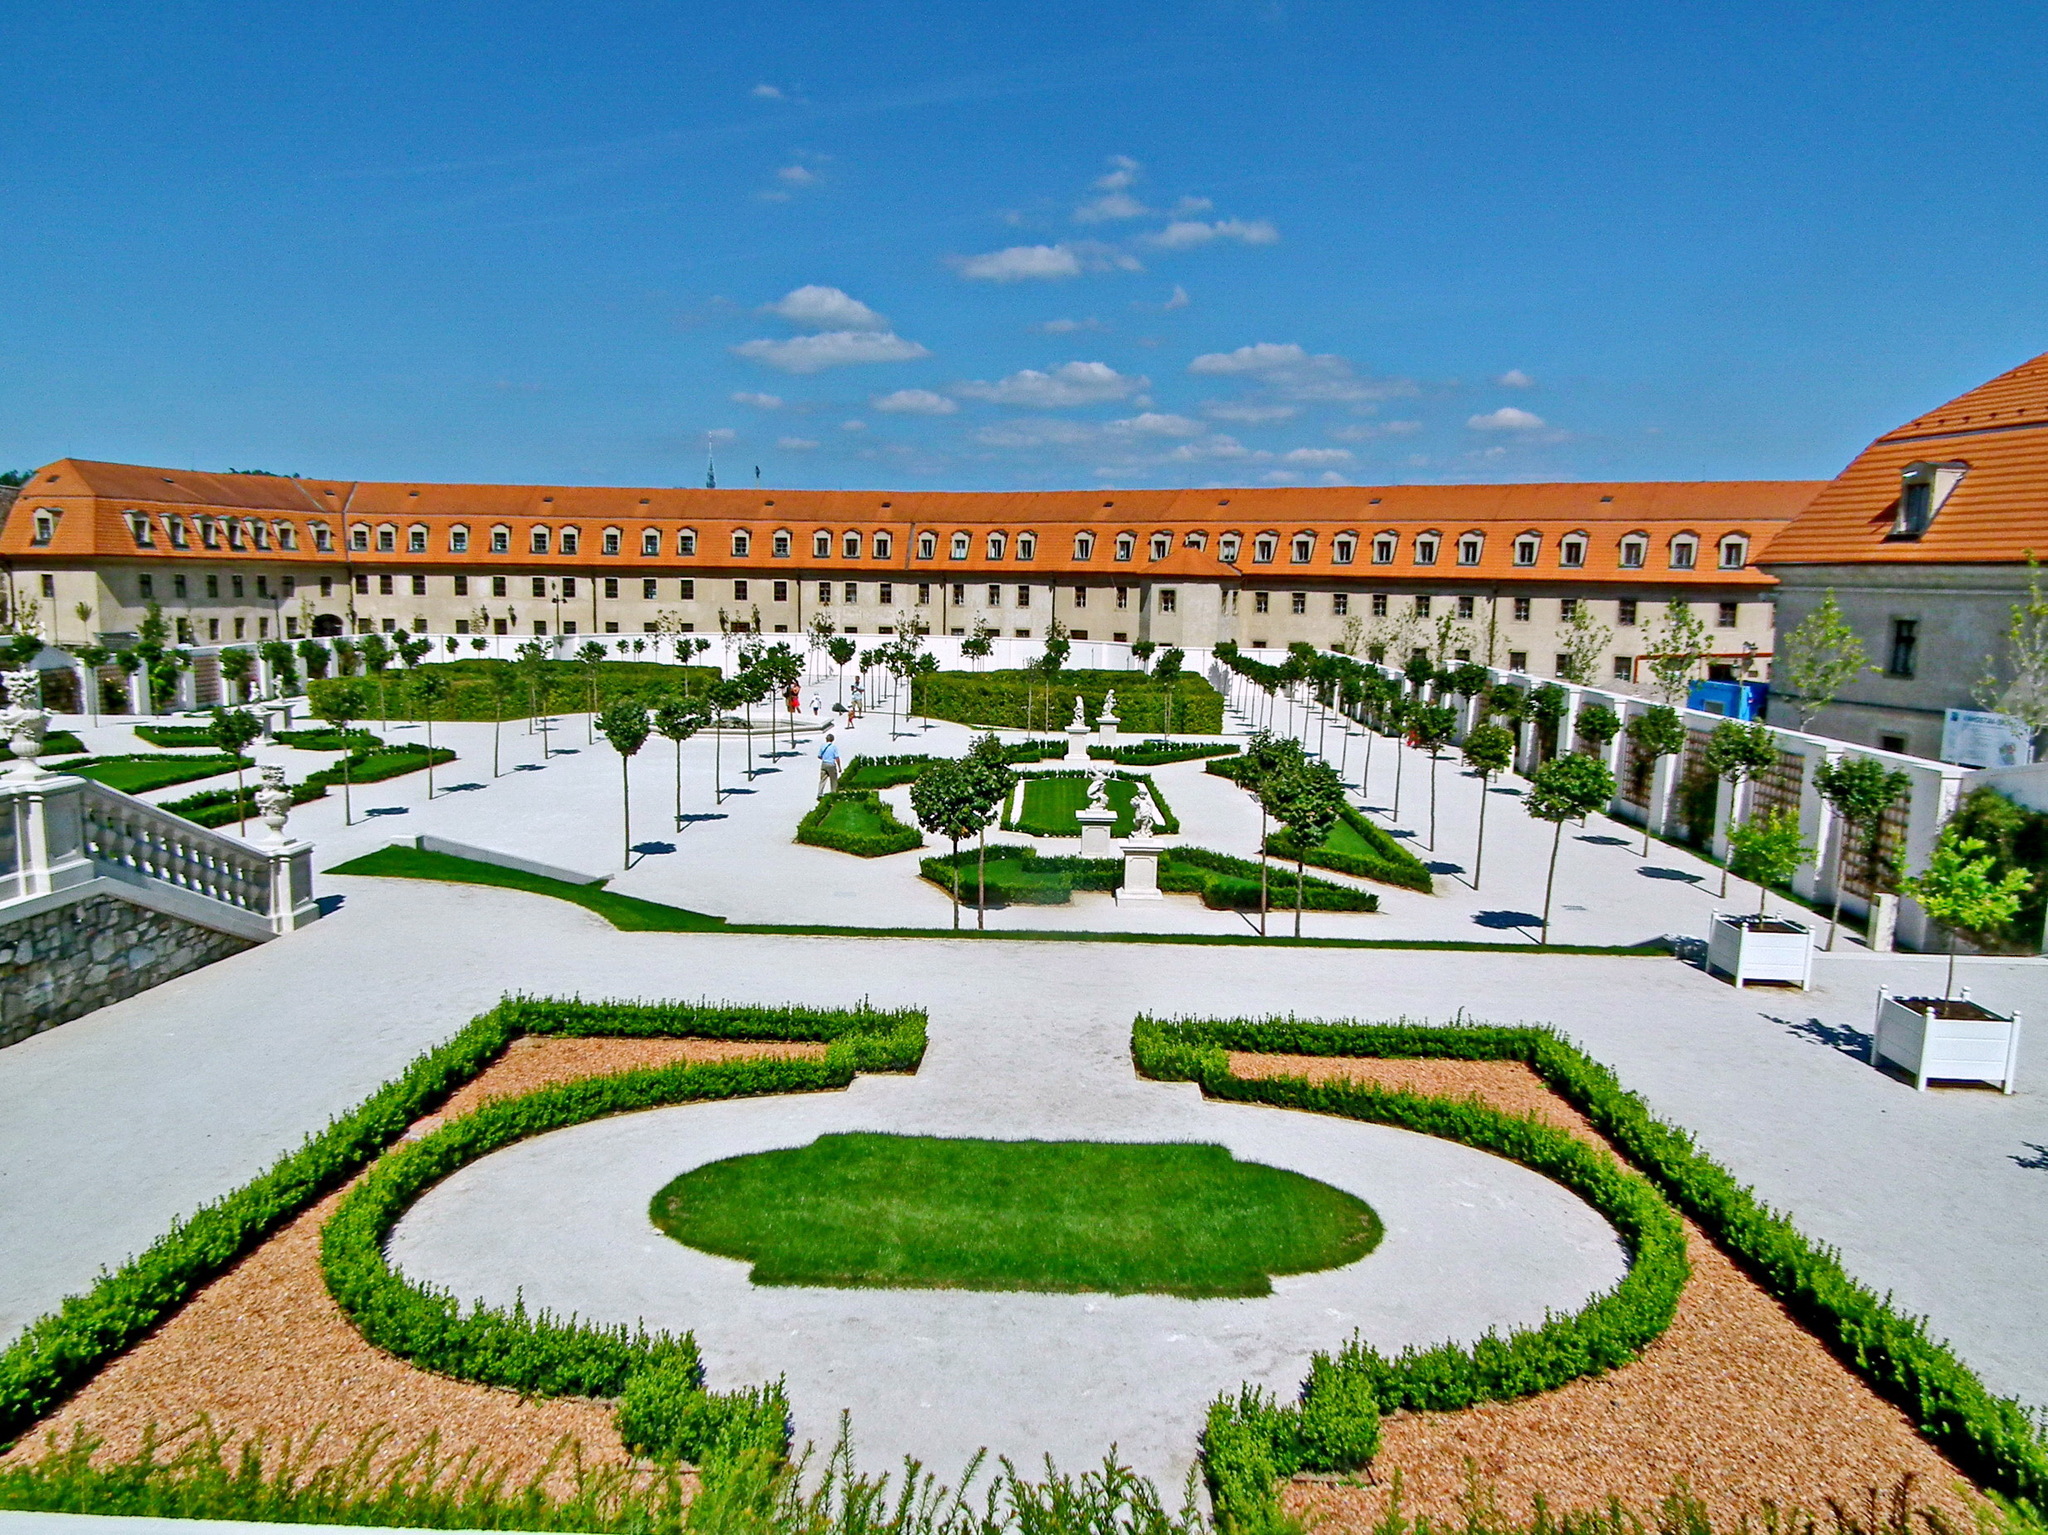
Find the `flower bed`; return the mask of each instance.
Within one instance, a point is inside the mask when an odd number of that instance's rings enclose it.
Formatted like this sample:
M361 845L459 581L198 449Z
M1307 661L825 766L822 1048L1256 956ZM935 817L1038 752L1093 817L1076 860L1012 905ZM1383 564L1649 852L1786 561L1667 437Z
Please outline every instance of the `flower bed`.
M1266 851L1273 856L1291 860L1298 858L1309 865L1432 894L1434 881L1428 869L1396 839L1348 803L1341 809L1337 823L1320 847L1300 851L1284 827L1273 831L1267 838Z

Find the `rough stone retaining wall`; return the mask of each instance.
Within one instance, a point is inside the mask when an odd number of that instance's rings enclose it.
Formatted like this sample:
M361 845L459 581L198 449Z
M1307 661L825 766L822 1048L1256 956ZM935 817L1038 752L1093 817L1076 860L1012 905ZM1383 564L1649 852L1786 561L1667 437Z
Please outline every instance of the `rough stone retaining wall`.
M229 935L110 896L101 894L0 927L0 1048L253 946L250 940Z

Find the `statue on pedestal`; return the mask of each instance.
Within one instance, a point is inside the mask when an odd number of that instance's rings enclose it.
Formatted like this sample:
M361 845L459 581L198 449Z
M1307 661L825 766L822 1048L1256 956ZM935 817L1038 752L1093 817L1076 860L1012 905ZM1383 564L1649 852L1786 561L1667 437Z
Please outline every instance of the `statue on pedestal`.
M15 778L38 778L44 773L35 760L42 754L49 715L41 706L40 671L27 669L5 673L0 679L6 690L8 707L0 711L0 733L4 733L15 760L11 772Z
M1084 715L1084 701L1081 695L1076 694L1074 700L1073 715L1068 728L1070 732L1079 733L1086 733L1087 727Z
M1140 787L1134 800L1132 809L1134 836L1140 840L1148 839L1152 834L1159 820L1159 812L1147 788Z
M292 803L292 793L286 782L286 769L281 765L266 764L259 768L259 783L253 794L254 804L269 834L269 840L276 845L286 842L284 830Z
M1099 718L1115 718L1116 702L1116 694L1112 688L1106 694Z
M1090 809L1107 809L1107 787L1111 771L1106 767L1099 767L1089 769L1088 776L1087 803Z

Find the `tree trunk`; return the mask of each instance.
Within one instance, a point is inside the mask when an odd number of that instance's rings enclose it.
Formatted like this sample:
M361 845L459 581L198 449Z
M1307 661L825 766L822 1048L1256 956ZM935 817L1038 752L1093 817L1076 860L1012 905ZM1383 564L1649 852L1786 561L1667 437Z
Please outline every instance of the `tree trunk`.
M1837 934L1841 904L1841 886L1847 839L1853 829L1853 825L1843 818L1837 838L1837 847L1834 862L1834 874L1831 884L1832 896L1829 931L1825 949L1832 952Z
M1556 865L1564 821L1560 819L1555 825L1553 847L1549 862L1540 943L1547 946Z
M960 868L958 863L959 841L958 836L950 838L952 853L951 861L952 883L952 928L956 933L960 928Z
M238 813L237 834L242 835L245 829L248 805L244 797L244 781L243 770L238 766L236 770L237 782L236 798ZM238 758L242 754L239 747L234 750Z
M1956 953L1956 935L1953 927L1948 927L1947 932L1947 971L1944 989L1944 1002L1953 996Z
M1260 915L1260 936L1267 936L1268 888L1268 869L1266 845L1268 819L1266 805L1261 798L1261 827L1258 851L1260 866L1260 888L1261 892Z
M433 777L434 765L434 746L431 716L426 722L428 754L427 765L427 785L429 803L434 797L434 781Z
M674 751L674 811L675 829L680 829L682 819L681 802L681 757L682 739L678 738L673 741Z
M625 866L630 869L632 848L630 830L630 756L621 752L622 784L622 820L624 853L623 857Z
M722 803L722 730L714 712L713 728L714 736L714 808Z
M493 778L500 776L499 744L502 709L495 707L493 725Z
M1404 744L1400 728L1397 727L1393 737L1396 759L1396 780L1392 807L1389 814L1390 820L1398 820L1405 753L1402 748Z
M977 930L985 930L985 909L986 903L985 876L986 828L984 824L979 833L977 860Z
M1490 789L1490 775L1481 774L1481 797L1479 809L1477 841L1472 883L1472 889L1476 892L1480 889L1480 876L1483 859L1484 837L1484 824Z
M351 783L350 768L350 753L345 738L346 733L344 728L344 752L342 763L344 782L344 803L345 825L352 825Z
M1434 851L1437 832L1437 769L1438 757L1436 751L1432 748L1430 760L1430 833L1429 848Z
M1305 857L1297 855L1297 897L1294 915L1294 929L1293 936L1298 940L1301 936L1302 913L1305 902Z

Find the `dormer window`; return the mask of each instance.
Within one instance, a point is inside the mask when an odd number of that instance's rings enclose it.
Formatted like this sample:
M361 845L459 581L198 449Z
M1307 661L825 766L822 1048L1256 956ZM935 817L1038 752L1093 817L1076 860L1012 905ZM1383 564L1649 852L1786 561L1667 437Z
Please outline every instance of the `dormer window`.
M1480 564L1483 556L1484 540L1482 535L1475 532L1470 532L1459 537L1457 561L1460 566L1476 566Z
M1134 558L1136 541L1134 534L1126 532L1117 536L1114 547L1114 559L1119 562L1128 562Z
M1153 534L1149 540L1149 557L1151 561L1158 561L1167 558L1171 551L1171 535L1163 532Z
M1584 567L1587 550L1587 538L1582 534L1573 534L1565 536L1561 541L1559 548L1559 560L1562 567L1575 569Z
M451 528L448 535L448 546L451 553L462 554L467 553L469 548L469 531L466 526L458 525Z
M1350 534L1341 534L1333 539L1332 548L1333 562L1340 565L1348 565L1354 562L1356 551L1356 537Z
M893 543L892 535L887 532L877 532L871 538L871 558L885 560L892 557Z
M1226 564L1235 564L1239 560L1241 549L1241 537L1235 533L1226 533L1219 538L1219 559Z
M1206 549L1208 535L1204 532L1199 530L1188 533L1183 541L1184 547L1191 548L1199 551Z
M793 546L791 533L786 530L778 530L772 534L771 545L772 557L785 560L791 556Z
M1641 535L1629 535L1622 540L1619 547L1619 563L1622 569L1636 570L1642 568L1646 564L1648 539Z
M1092 558L1095 540L1093 534L1084 532L1077 535L1074 540L1074 558L1078 561L1086 561Z
M1747 538L1741 535L1729 535L1722 538L1718 547L1718 565L1721 570L1741 570L1747 563Z
M325 523L314 523L311 528L316 553L333 553L333 537L331 529ZM172 527L172 542L175 547L184 547L182 525L173 520Z
M278 547L285 551L296 551L298 547L298 539L295 525L289 522L278 522L275 530Z
M369 552L369 529L362 525L355 525L350 529L349 545L352 552ZM211 530L209 525L202 524L202 538L208 547L212 547Z
M576 555L579 551L580 532L577 528L569 527L561 530L559 537L559 552L564 555Z
M1373 563L1377 565L1388 565L1393 563L1397 553L1398 541L1396 535L1391 532L1382 532L1374 537L1372 555Z
M376 548L379 553L396 553L396 527L391 525L382 525L376 531Z
M250 530L255 548L260 551L268 551L270 547L269 525L261 521L255 521L250 524Z
M1901 491L1891 538L1916 539L1922 537L1969 466L1962 461L1935 462L1917 461L1902 469Z
M1299 533L1291 539L1291 562L1295 564L1306 564L1312 561L1315 541L1312 534Z
M36 511L34 523L33 545L39 547L46 546L52 542L59 514L55 509L44 509Z
M937 535L927 529L918 535L916 558L920 560L931 560L936 557Z
M428 529L422 525L414 525L408 529L408 553L425 554L428 548Z
M1278 540L1276 535L1268 533L1255 536L1253 559L1255 563L1265 564L1273 562L1277 555Z
M536 554L545 554L549 552L550 542L550 530L545 527L535 527L530 534L530 552Z
M1415 541L1415 563L1419 565L1434 565L1438 561L1441 544L1440 536L1434 532L1418 534Z
M245 540L245 534L244 525L238 520L231 520L226 522L228 547L235 551L240 551L244 548Z
M661 535L658 529L649 528L643 530L641 537L641 557L659 557L661 549Z
M949 557L954 560L966 560L970 555L970 535L962 531L952 534L949 544Z
M1520 536L1515 540L1513 562L1518 567L1533 567L1538 561L1541 541L1539 535L1529 533Z
M146 515L132 511L127 516L132 538L137 547L148 548L154 546L153 530Z
M749 532L745 530L735 530L731 536L731 551L734 558L745 558L749 556L751 547L751 541Z
M862 550L862 535L856 531L849 531L842 535L842 554L844 558L851 560L860 558Z
M603 529L601 540L601 548L603 555L616 556L622 552L622 531L615 527Z
M1673 539L1670 544L1669 561L1672 570L1690 570L1696 567L1698 544L1696 537L1690 534L1683 534Z
M1006 545L1006 536L1001 532L990 532L986 539L986 558L991 561L1000 561L1004 556Z
M830 559L832 552L832 537L828 530L817 530L813 537L813 557L817 559Z
M1020 561L1030 561L1035 559L1036 538L1034 534L1026 532L1018 534L1015 547L1015 558Z
M694 557L697 552L697 536L694 530L685 529L677 531L676 552L679 557Z

